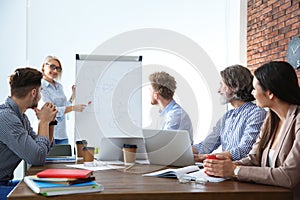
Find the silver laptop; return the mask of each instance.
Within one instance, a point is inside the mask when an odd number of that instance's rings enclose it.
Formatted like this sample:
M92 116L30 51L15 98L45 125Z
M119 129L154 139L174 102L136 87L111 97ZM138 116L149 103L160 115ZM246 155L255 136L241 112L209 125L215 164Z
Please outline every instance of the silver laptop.
M150 164L160 165L185 166L191 165L195 164L192 151L191 143L188 131L184 130L163 130L143 129L143 134L145 142L145 146Z
M141 137L103 137L100 143L100 150L98 160L107 161L123 161L123 155L122 148L124 144L133 144L137 145L137 149L136 158L138 160L147 160L147 154L145 148L144 139Z

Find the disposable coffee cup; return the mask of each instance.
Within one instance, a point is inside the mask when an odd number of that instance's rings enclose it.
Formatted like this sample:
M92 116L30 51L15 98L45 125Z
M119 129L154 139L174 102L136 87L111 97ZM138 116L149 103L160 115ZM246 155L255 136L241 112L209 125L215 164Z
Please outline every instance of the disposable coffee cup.
M130 165L134 164L136 159L136 155L137 145L129 144L125 144L124 143L122 151L123 149L124 164L126 165Z
M86 147L87 146L87 142L86 140L82 140L80 141L76 141L76 157L78 158L82 158L83 156L83 147Z
M94 160L94 152L95 148L93 147L83 147L83 162L93 162Z

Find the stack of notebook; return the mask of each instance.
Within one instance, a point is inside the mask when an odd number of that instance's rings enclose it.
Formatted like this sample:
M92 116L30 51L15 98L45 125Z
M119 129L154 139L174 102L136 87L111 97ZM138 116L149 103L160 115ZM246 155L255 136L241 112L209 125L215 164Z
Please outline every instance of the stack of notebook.
M24 181L33 192L41 194L44 196L51 196L71 194L82 193L98 192L103 191L103 186L95 181L95 177L93 177L93 171L89 170L79 169L46 169L32 176L25 176Z

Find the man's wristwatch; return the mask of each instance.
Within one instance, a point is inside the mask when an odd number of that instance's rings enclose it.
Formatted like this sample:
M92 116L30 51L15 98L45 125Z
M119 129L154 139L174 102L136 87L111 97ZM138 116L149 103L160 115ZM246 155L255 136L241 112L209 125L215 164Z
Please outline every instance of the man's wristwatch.
M234 177L238 177L238 173L240 169L241 168L237 165L234 169Z
M57 120L53 120L55 121L51 121L49 124L49 126L57 125Z

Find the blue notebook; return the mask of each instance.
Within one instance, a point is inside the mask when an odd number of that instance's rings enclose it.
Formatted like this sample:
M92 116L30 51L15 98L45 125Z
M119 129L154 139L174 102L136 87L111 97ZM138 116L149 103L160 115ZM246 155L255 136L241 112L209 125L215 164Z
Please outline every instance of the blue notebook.
M24 176L24 181L27 185L33 192L42 194L44 196L53 196L57 195L74 194L79 193L98 192L103 191L103 186L94 181L87 182L70 185L67 186L63 184L60 184L42 181L35 181L34 178L36 176Z

